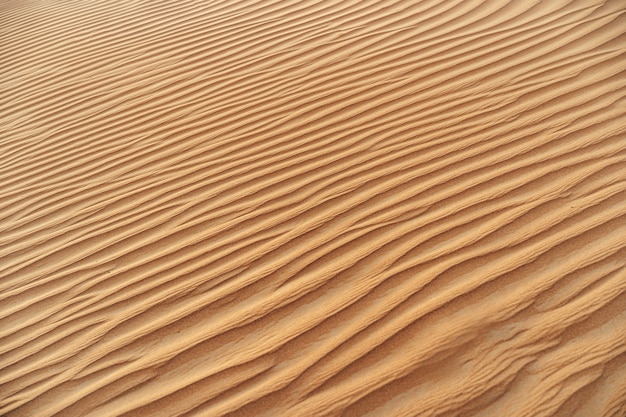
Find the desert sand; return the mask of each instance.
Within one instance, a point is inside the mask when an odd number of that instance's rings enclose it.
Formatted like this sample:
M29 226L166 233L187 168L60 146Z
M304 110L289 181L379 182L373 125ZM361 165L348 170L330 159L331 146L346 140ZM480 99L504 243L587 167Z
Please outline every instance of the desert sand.
M503 416L626 417L626 3L621 0L218 0L208 1L1 0L0 13L0 416L290 416Z

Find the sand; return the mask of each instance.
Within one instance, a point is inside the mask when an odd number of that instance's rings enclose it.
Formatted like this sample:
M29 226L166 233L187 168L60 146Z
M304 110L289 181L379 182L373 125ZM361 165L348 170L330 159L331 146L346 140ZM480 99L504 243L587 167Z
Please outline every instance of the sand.
M206 1L2 0L0 10L0 416L340 416L626 416L626 5L625 1L421 0L222 0Z

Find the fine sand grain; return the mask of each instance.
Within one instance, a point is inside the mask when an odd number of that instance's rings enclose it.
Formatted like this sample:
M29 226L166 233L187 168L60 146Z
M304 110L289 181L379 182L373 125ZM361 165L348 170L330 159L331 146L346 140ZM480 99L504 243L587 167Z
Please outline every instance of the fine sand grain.
M345 416L626 417L626 3L622 0L117 0L0 0L0 416L220 416L289 417Z

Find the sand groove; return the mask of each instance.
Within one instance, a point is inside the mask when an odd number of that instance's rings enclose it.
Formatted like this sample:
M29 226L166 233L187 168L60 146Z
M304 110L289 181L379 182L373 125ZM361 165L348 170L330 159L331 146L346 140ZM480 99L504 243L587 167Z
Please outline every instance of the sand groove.
M622 1L371 0L63 1L0 0L0 414L12 416L250 416L625 416L626 409L626 7Z

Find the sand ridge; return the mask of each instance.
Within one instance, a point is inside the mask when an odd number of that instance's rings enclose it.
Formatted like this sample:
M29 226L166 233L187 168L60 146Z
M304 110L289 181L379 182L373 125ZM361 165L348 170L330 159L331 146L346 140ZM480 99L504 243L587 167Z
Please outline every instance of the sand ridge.
M11 416L332 416L625 416L626 410L626 15L623 1L369 0L62 1L0 0L0 414Z

